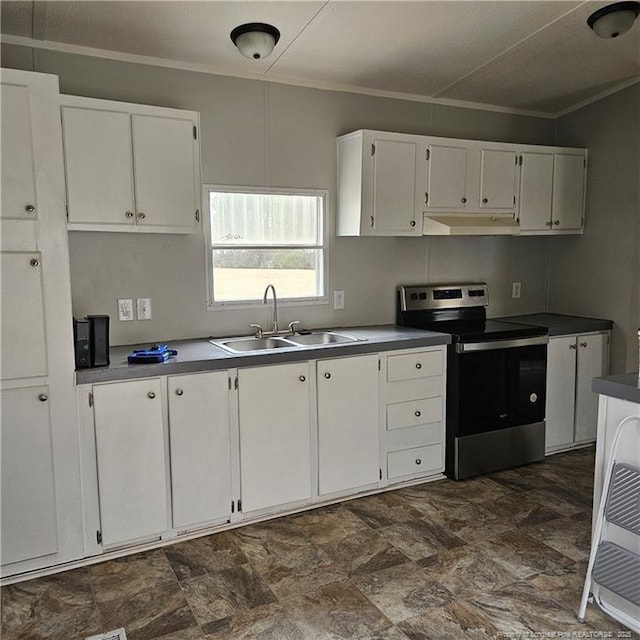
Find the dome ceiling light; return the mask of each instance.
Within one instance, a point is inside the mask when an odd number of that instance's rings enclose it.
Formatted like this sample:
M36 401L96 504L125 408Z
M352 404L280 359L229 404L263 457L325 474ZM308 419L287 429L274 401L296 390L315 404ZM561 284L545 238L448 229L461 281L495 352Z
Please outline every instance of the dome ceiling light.
M615 38L629 31L633 25L640 11L640 2L632 1L622 1L606 6L592 13L587 20L588 25L600 38Z
M248 23L239 26L233 29L230 34L230 38L241 54L247 58L256 60L268 57L272 52L280 37L280 33L278 29L271 25L263 23Z

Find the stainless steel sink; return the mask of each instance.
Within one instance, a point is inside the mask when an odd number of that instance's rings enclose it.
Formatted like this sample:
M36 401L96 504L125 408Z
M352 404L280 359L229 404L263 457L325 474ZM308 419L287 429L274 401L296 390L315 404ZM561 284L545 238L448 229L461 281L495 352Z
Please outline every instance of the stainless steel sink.
M322 331L304 335L287 336L287 340L299 345L315 345L340 344L364 341L365 339L329 331Z
M210 340L211 343L229 351L238 353L243 352L262 351L290 347L288 348L299 346L290 342L286 339L278 337L246 337L244 338L236 338L224 340Z

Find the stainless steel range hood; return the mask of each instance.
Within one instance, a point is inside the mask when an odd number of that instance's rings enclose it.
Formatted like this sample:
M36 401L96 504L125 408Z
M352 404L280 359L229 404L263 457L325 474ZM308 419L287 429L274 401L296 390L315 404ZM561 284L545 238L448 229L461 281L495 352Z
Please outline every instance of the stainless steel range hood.
M476 213L474 214L425 214L423 222L423 235L519 235L520 227L513 214L488 214Z

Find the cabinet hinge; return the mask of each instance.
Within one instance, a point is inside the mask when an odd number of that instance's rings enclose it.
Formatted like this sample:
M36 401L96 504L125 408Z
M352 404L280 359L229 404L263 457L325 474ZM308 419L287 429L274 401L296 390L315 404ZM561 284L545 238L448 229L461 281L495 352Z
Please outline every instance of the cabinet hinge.
M375 144L372 143L371 146L371 154L372 156L375 155Z
M93 393L90 392L88 395L88 401L89 407L93 407L93 401L94 401L93 397Z
M237 376L236 376L234 380L234 388L236 391L239 387L239 380Z
M232 501L231 504L231 513L233 514L235 511L235 501Z
M195 216L196 222L200 222L200 214L199 209L196 209L195 214Z
M379 472L379 479L382 480L382 470L380 467Z
M516 203L516 197L514 193L513 198L513 204L515 207Z
M374 228L374 216L370 216L370 227Z
M429 161L430 159L430 150L428 147L426 150L426 160Z
M232 388L232 380L230 376L228 379L228 389L231 390Z
M382 370L381 369L381 361L382 360L378 359L378 371Z
M586 168L586 158L583 158L583 168Z
M96 536L97 544L102 544L102 532L99 530L96 531Z
M514 163L517 167L518 163L518 158L517 154L514 158Z
M520 224L520 219L518 216L516 219L516 223L519 224Z
M237 509L239 513L240 512L242 511L242 503L240 498L238 501L238 505Z
M429 199L429 195L428 192L425 192L425 204L428 204Z
M518 163L521 167L523 163L523 157L521 154L519 157Z
M197 140L197 128L194 124L193 129L193 136L194 140Z
M69 219L69 210L68 203L66 203L65 205L66 213L66 217L68 221Z

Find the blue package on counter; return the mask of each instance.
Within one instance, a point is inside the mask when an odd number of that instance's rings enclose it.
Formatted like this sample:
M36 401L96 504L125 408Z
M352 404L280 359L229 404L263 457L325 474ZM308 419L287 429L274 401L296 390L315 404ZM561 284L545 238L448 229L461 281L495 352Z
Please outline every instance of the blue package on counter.
M155 344L147 349L136 349L128 355L128 362L133 364L137 363L141 364L148 363L159 363L166 362L169 358L177 355L177 350L168 348L167 344Z

